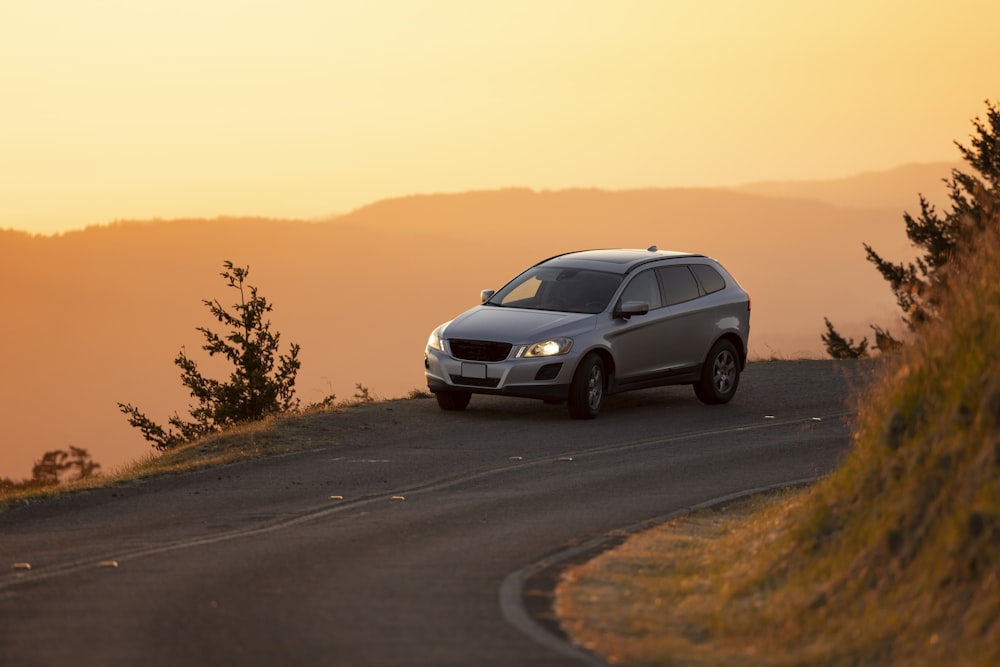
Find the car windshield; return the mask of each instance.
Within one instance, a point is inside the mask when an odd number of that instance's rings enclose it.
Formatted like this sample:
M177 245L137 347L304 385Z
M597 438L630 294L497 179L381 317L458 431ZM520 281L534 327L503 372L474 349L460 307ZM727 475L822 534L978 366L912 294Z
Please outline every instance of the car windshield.
M488 305L518 308L594 314L601 312L606 308L623 278L616 274L583 269L547 267L541 266L530 269L516 278L489 299Z

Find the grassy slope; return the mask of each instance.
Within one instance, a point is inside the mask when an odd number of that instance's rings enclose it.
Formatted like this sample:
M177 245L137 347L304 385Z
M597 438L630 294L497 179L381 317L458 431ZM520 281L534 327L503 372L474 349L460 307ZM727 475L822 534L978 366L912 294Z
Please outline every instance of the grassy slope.
M612 661L626 664L825 665L985 665L1000 664L1000 280L1000 243L993 237L964 267L942 323L926 329L915 343L885 363L884 377L859 398L854 448L838 471L811 489L693 516L634 538L626 545L568 573L558 591L558 609L567 630L586 646Z

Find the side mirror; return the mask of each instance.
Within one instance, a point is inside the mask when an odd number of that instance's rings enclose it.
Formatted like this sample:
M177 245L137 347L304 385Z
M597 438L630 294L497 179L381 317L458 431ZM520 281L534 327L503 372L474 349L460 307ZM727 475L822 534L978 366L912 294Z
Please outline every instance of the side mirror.
M485 303L489 299L495 294L495 290L490 289L486 289L481 291L481 303Z
M622 303L614 312L614 317L628 319L633 316L644 315L649 312L649 307L646 302L638 301L627 301Z

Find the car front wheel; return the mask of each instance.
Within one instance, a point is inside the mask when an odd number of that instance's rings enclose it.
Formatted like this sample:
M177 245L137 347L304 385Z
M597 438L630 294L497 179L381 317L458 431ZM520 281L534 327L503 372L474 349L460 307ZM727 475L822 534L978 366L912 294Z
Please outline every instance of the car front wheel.
M460 391L443 391L441 392L436 392L435 396L439 406L442 410L451 411L462 411L467 407L471 399L471 393Z
M575 419L593 419L599 414L603 400L606 386L604 363L600 356L595 353L590 353L581 360L572 381L568 398L568 406L570 415Z
M705 362L700 380L693 385L697 397L706 404L723 404L731 400L737 389L739 382L739 360L736 349L730 341L722 340L716 343L711 350Z

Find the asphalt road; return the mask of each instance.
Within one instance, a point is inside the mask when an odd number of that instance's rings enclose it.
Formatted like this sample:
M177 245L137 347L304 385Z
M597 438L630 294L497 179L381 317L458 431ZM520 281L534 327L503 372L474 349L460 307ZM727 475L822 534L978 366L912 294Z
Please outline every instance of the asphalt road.
M465 413L441 412L433 400L406 400L365 405L294 422L310 451L75 495L0 513L0 665L258 665L550 667L599 663L560 640L546 609L546 583L555 568L633 527L731 494L808 479L830 471L849 446L850 387L862 381L872 366L854 362L792 361L750 364L734 401L726 406L703 406L686 386L612 396L598 420L569 420L565 408L528 400L475 397ZM12 568L14 563L30 563L30 570Z

